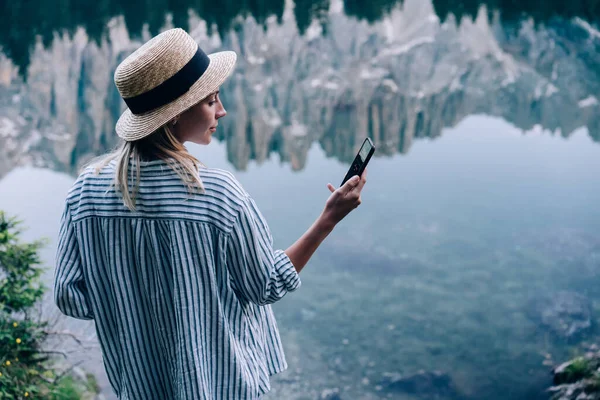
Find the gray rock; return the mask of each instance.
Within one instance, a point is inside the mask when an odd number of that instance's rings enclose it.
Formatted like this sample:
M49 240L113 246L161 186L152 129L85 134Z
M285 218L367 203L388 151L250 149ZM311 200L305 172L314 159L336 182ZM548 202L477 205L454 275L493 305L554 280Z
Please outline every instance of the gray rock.
M600 400L600 382L598 372L598 368L600 365L600 352L590 352L582 356L571 360L560 365L553 370L553 380L554 386L548 389L552 400Z
M319 399L322 400L343 400L340 396L340 391L337 387L333 389L327 389L323 390Z
M422 370L414 374L405 376L397 373L386 373L384 378L381 383L384 391L398 393L404 393L417 395L423 398L458 398L459 394L450 375L440 371L426 371Z

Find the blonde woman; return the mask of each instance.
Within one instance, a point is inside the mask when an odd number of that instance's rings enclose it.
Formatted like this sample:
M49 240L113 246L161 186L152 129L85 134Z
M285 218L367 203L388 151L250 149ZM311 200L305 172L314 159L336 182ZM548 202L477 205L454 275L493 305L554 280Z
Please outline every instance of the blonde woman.
M157 35L125 59L115 71L115 83L128 108L117 122L116 132L123 140L119 149L83 171L69 192L61 222L55 272L55 303L63 313L74 318L94 320L108 378L119 399L256 399L270 390L269 376L285 370L287 366L275 318L270 305L300 286L299 274L317 248L340 220L361 203L360 195L367 177L356 177L337 190L329 184L330 195L320 216L301 238L286 250L275 250L267 223L252 199L230 172L205 167L184 148L185 141L207 145L226 112L219 98L219 87L235 69L236 53L228 51L206 55L184 30L172 29Z

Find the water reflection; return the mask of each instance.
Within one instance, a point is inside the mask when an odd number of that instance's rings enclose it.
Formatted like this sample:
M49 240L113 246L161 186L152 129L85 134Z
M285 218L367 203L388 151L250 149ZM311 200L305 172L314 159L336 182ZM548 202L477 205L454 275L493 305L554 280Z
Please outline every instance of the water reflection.
M261 163L274 154L297 170L304 169L311 144L317 141L329 156L349 163L360 141L367 135L378 145L378 156L408 152L414 140L437 137L472 113L499 116L525 131L537 126L568 138L576 128L585 127L593 140L600 140L600 105L595 93L600 92L600 32L593 26L600 14L599 8L586 1L547 3L495 1L381 1L368 4L354 0L339 2L302 0L296 3L247 1L237 5L199 1L121 2L106 0L85 7L77 2L27 5L3 3L3 14L12 16L0 29L0 44L8 59L0 57L0 141L3 149L0 178L18 164L29 164L75 173L81 162L116 145L114 125L124 106L112 81L113 71L121 60L147 38L165 26L183 26L209 51L230 48L242 55L236 75L221 90L229 113L216 138L226 141L229 161L241 171L253 160ZM42 40L34 46L36 35Z

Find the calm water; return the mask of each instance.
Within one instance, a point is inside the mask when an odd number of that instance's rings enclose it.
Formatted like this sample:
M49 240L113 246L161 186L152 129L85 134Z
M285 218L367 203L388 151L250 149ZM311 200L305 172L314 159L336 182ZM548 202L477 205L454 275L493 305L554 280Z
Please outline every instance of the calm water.
M15 17L0 28L0 196L0 208L21 217L27 226L26 239L50 238L43 254L50 278L59 219L65 195L81 163L117 143L112 128L123 107L111 82L115 66L145 38L166 26L185 26L206 50L235 49L241 56L238 72L221 90L228 114L216 139L208 146L189 145L190 151L208 165L232 170L254 198L271 225L276 247L286 248L304 232L320 212L328 196L327 183L339 184L362 138L370 135L379 150L371 163L362 206L339 225L302 272L303 287L274 305L290 369L272 378L271 399L321 399L339 392L340 399L542 399L551 379L547 360L558 362L598 340L594 330L570 342L555 337L531 311L532 301L564 290L581 292L591 303L594 324L600 315L600 187L597 176L600 169L600 34L597 23L600 6L590 1L513 6L501 1L476 2L418 1L365 3L322 1L248 3L216 6L201 2L122 3L106 0L91 8L65 3L63 8L44 4L4 4L3 14ZM91 323L58 319L55 325L83 336L90 349L72 354L72 360L84 359L109 393ZM410 376L422 370L445 373L452 383L441 380L420 385L416 393L391 383L397 376ZM44 313L55 320L50 301Z

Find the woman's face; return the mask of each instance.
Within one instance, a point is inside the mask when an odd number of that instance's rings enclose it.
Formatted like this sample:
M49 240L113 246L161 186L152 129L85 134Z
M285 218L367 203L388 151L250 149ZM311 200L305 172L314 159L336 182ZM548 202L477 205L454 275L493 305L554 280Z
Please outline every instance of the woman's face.
M182 143L189 141L198 144L209 144L213 133L215 132L218 125L218 120L226 115L226 111L221 102L219 96L219 91L217 90L199 103L182 113L175 125L172 125L172 130L176 138Z

